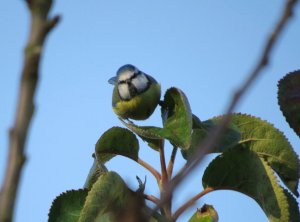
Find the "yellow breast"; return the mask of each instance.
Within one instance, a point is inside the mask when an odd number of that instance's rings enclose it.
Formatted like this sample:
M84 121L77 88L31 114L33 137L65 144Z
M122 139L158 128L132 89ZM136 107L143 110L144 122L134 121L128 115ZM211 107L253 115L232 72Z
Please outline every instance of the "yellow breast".
M127 101L116 98L113 102L113 110L116 114L122 118L129 118L139 120L143 120L148 118L154 111L160 100L161 91L160 88L160 84L152 84L147 91L144 92ZM115 88L114 93L118 92L115 92Z

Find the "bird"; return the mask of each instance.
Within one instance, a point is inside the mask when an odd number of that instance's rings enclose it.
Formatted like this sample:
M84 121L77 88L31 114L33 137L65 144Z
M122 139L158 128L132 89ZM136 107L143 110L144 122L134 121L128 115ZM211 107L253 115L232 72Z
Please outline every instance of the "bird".
M151 76L143 72L133 65L127 64L120 67L117 71L116 75L108 80L109 83L114 85L112 97L112 108L116 115L123 119L144 120L150 117L159 103L160 103L161 91L161 87L159 83Z

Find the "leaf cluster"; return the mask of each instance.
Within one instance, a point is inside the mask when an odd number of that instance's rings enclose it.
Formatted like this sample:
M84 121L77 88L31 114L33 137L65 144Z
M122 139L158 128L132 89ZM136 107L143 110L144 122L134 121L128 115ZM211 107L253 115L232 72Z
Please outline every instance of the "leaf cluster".
M124 181L116 172L108 171L104 164L116 156L121 155L130 159L143 166L151 172L157 180L162 196L171 178L177 148L187 161L201 149L201 143L225 116L220 116L202 121L192 112L187 97L180 89L173 87L166 91L161 107L161 112L163 127L147 126L138 126L132 122L121 119L126 128L112 127L102 134L96 144L94 156L94 162L83 190L71 191L62 194L54 200L49 215L49 222L65 221L69 222L110 221L175 221L190 204L185 202L176 212L172 211L172 199L168 200L157 212L153 212L145 203L145 199L152 200L156 205L160 202L159 198L144 194L145 185L140 181L140 189L133 191L129 189ZM300 222L298 203L295 197L299 196L298 192L299 172L300 167L298 157L283 133L266 121L250 115L238 113L230 114L231 121L222 137L208 152L219 154L207 167L202 178L203 190L193 199L193 203L207 193L219 190L233 190L248 196L256 201L271 222L283 221L290 222ZM300 72L296 71L288 75L279 82L278 98L280 107L286 119L299 136L300 118ZM156 171L154 167L143 161L139 155L140 146L138 136L160 154L161 172ZM211 206L206 204L192 215L190 222L218 222L218 212ZM168 166L165 165L164 148L165 141L169 141L173 148Z

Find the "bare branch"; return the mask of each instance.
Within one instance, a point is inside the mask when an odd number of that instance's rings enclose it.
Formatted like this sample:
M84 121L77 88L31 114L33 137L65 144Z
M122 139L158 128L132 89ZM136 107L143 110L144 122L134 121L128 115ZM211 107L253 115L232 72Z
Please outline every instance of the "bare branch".
M293 13L297 0L287 0L281 15L273 30L269 36L264 47L260 57L258 61L253 70L249 73L248 77L235 92L233 96L231 101L226 109L225 116L219 124L214 128L210 131L209 135L199 146L196 153L185 165L169 183L165 195L161 198L161 202L155 207L154 211L158 210L163 204L169 200L174 190L183 180L201 161L204 156L218 140L222 134L225 130L230 121L230 115L234 110L236 106L245 93L254 82L257 78L262 72L264 68L268 65L272 51L279 38L291 17L292 17Z
M34 97L39 75L39 65L42 51L46 37L50 30L57 24L59 17L56 17L52 20L48 21L47 17L52 4L52 0L26 0L31 14L31 29L29 39L25 48L24 63L22 72L15 120L14 124L9 133L9 150L6 168L5 175L0 194L0 222L9 222L13 220L13 217L15 202L21 176L23 166L26 159L24 150L31 119L34 113Z

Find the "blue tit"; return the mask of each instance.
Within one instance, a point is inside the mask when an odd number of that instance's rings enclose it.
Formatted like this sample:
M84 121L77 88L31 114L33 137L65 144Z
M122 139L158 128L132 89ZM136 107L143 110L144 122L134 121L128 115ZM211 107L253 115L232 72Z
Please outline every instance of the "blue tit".
M151 76L141 71L133 65L128 64L119 68L117 72L116 76L109 79L109 83L113 84L114 86L112 98L112 103L113 111L120 117L124 119L145 120L152 114L159 103L160 102L161 90L160 84Z

